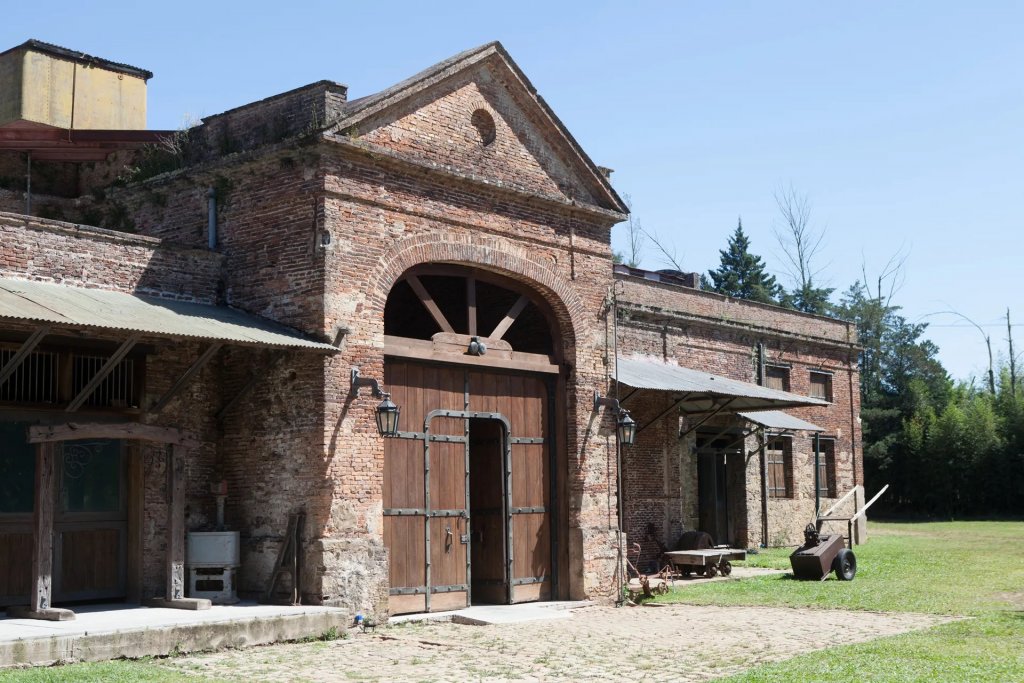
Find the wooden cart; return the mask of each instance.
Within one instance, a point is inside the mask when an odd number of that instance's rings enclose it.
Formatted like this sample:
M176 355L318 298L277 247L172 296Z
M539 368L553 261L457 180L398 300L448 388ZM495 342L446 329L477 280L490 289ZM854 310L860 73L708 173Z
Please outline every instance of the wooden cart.
M713 577L719 574L723 576L730 576L732 569L731 561L746 560L746 550L725 547L708 549L669 551L664 553L664 557L672 566L680 571L683 577L687 577L694 573L698 575Z

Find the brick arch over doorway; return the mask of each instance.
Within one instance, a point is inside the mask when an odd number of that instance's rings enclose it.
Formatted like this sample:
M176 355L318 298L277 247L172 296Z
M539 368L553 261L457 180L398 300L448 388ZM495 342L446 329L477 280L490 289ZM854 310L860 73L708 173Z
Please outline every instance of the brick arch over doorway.
M385 442L383 477L383 535L389 558L389 609L392 613L445 610L481 603L509 603L568 597L568 457L564 394L565 371L552 344L564 336L547 300L521 277L496 276L497 269L434 261L404 270L388 294L384 352L384 382L403 411L403 432ZM510 330L520 323L540 337L545 324L539 318L546 318L551 337L546 353L516 351L518 343L530 338L515 334L510 345L497 330ZM429 318L409 324L418 304L429 310L442 330L432 334ZM500 321L491 337L472 335L478 320ZM490 348L486 353L474 353L470 339L485 341ZM462 305L467 321L472 321L469 332L456 321ZM442 255L466 256L466 251ZM397 317L396 306L406 313Z
M574 290L570 279L557 273L550 267L530 258L529 251L521 245L497 239L475 237L460 239L453 235L441 236L431 234L418 236L399 241L379 259L376 280L370 290L369 303L375 313L382 315L388 296L394 285L406 271L415 266L428 263L450 263L485 269L515 280L535 290L551 309L557 321L567 352L575 345L578 330L586 326L587 307ZM565 359L572 362L568 352Z

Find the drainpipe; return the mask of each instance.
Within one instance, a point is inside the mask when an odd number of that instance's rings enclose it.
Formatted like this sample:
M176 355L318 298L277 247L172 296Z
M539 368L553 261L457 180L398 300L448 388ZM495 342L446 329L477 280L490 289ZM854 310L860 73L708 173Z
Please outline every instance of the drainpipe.
M814 475L815 497L815 522L816 526L820 510L820 433L816 432L814 438Z
M624 510L622 486L622 446L616 429L615 445L617 489L617 556L616 573L618 577L616 605L621 605L623 601L624 586L628 582L628 578L623 574L624 555L622 539L623 531L623 514ZM613 280L611 293L612 299L613 329L613 356L615 379L614 391L615 399L619 400L618 361L618 320L616 284Z
M27 158L26 183L26 215L31 215L32 192L31 185L32 159L31 151L27 151Z
M765 432L763 428L759 430L759 444L761 477L762 547L768 547L768 537L769 531L768 514L769 510L768 501L768 494L766 448ZM764 342L757 342L757 382L759 386L764 386L766 382L766 351Z
M211 250L216 250L217 244L217 227L216 204L216 192L214 188L210 187L207 192L208 206L208 248Z

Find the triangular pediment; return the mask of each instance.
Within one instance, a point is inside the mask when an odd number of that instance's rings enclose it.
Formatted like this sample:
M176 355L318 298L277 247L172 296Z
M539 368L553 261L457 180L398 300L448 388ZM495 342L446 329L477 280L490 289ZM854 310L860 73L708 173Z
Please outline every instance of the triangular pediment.
M604 176L550 110L498 43L493 43L456 56L378 94L349 102L343 119L334 130L363 145L379 149L412 162L523 193L584 205L624 214L625 207Z

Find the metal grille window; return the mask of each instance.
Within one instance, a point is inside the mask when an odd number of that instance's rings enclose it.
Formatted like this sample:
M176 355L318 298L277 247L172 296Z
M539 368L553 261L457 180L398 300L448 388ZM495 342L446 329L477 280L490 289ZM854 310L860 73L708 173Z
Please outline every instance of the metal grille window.
M810 397L816 398L830 402L833 400L832 391L832 375L827 373L811 371L810 374Z
M769 498L790 498L792 493L792 462L790 440L784 437L774 437L768 443L766 447L767 473Z
M119 363L102 381L86 400L85 405L95 407L127 408L138 407L138 401L135 378L135 359L127 358ZM99 371L108 360L108 356L96 355L73 355L72 360L72 395L77 395Z
M774 366L769 366L765 368L766 386L771 389L782 391L789 391L790 384L789 379L789 368Z
M58 398L57 368L58 362L57 354L50 352L37 352L30 353L15 371L0 387L0 402L10 402L40 404L51 404L56 402ZM0 367L4 366L17 352L17 348L0 348Z
M819 444L818 478L819 496L822 497L833 498L837 496L836 489L835 444L834 439L829 439L821 438Z

